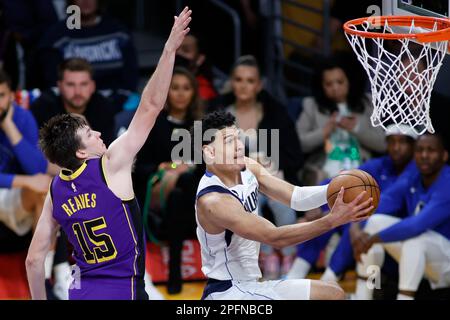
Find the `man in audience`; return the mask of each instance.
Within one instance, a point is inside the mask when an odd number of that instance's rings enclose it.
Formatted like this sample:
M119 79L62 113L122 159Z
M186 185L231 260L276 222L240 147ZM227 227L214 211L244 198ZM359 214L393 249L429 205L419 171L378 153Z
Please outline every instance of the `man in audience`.
M429 280L432 289L445 288L450 288L450 199L448 192L450 185L450 168L446 163L448 159L448 153L445 148L443 138L439 135L426 133L418 138L415 149L415 161L418 169L408 175L397 180L395 184L389 188L388 192L382 193L379 206L376 214L369 218L362 231L358 242L353 243L353 251L358 262L357 267L358 277L356 295L356 299L372 299L373 290L364 279L373 276L373 267L382 265L385 251L399 263L399 292L397 298L403 300L413 299L423 277ZM402 219L394 216L405 210L409 215ZM353 224L352 228L358 228L358 224Z
M121 89L132 91L136 90L139 76L136 52L132 39L127 30L116 21L107 15L101 14L98 0L69 0L68 5L77 5L80 10L80 28L69 29L65 21L61 21L48 30L41 41L39 58L43 68L47 87L53 87L56 82L56 68L65 59L77 57L87 59L95 71L95 80L99 89L116 91Z
M18 106L13 103L14 94L11 88L9 76L4 71L0 69L0 221L20 236L24 235L36 226L50 181L50 176L46 175L48 164L44 156L38 148L37 144L38 138L38 131L35 120L30 112Z
M114 140L114 109L108 99L104 97L96 91L96 84L93 78L93 71L91 66L86 60L78 58L73 58L65 61L60 65L58 73L58 85L59 93L52 90L43 93L31 106L31 110L37 121L40 127L52 117L58 114L67 113L74 113L84 116L92 128L97 131L102 132L102 138L107 146Z

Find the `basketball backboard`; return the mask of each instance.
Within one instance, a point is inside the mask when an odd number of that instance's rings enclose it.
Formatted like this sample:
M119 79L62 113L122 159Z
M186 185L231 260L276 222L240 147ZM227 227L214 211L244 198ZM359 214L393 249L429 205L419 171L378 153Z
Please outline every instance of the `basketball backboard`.
M382 16L426 16L442 18L450 18L450 0L383 0ZM420 28L412 27L393 27L392 29L397 33L422 33L424 30ZM447 52L450 56L450 45Z
M450 17L450 0L383 0L383 15L408 16L420 15L421 16L431 16L447 18Z

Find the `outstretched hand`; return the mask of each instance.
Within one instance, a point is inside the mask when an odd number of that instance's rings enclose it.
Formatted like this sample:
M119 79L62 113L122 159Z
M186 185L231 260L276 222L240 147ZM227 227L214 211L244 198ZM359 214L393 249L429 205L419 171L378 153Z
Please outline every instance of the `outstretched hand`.
M179 15L174 17L174 23L171 32L167 41L166 40L165 48L170 51L173 52L177 50L183 41L185 36L190 30L188 26L192 18L190 17L192 12L188 7L185 7Z
M369 215L373 208L372 204L372 198L367 199L366 201L362 201L362 200L366 193L366 191L361 192L354 200L349 203L344 203L343 199L344 193L344 189L342 186L340 190L333 207L329 215L331 217L333 225L337 226L351 222L358 222L367 219Z

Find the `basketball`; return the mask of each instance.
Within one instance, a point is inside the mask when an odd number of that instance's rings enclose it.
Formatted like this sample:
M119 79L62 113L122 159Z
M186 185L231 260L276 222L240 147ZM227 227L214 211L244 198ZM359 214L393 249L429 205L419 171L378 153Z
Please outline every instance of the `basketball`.
M380 197L380 189L375 179L368 173L362 170L357 169L347 170L340 172L337 176L333 178L328 187L327 192L327 199L330 209L332 208L339 192L342 186L345 190L343 199L346 204L352 201L363 191L367 191L366 195L363 198L362 202L371 197L373 198L372 204L375 208L368 214L370 215L374 213L378 205Z

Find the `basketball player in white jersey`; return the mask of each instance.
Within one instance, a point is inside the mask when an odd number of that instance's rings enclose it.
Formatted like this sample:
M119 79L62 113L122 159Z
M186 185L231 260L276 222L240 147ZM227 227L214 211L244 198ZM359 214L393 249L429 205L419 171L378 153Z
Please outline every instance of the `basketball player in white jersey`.
M337 226L353 221L363 221L372 209L371 198L362 203L363 192L350 203L343 203L343 188L339 193L335 205L328 215L316 221L278 227L258 215L258 190L271 198L300 211L308 210L322 205L327 202L326 196L327 186L307 187L294 186L272 175L257 162L244 157L244 147L239 138L239 131L231 114L222 112L216 112L206 116L202 122L202 135L210 129L216 130L210 141L206 142L202 139L202 152L206 167L206 171L198 186L196 202L197 235L201 245L202 263L202 270L208 279L202 298L210 300L223 299L243 300L248 299L303 299L307 300L344 299L344 293L337 283L303 279L286 280L258 281L261 276L258 261L260 242L279 248L300 243L317 236Z

